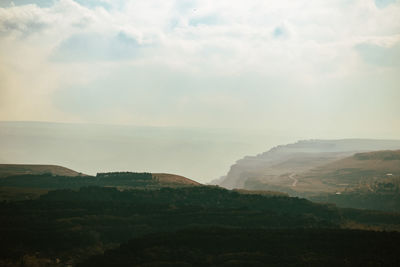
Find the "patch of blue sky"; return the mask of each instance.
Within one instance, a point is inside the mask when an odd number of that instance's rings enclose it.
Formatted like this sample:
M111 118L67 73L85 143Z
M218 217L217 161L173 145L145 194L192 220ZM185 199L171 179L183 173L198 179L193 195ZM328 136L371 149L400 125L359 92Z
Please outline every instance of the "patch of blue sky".
M181 13L185 13L194 11L196 8L196 1L192 0L189 0L185 1L176 1L175 6L176 10Z
M34 4L40 7L48 7L53 5L56 1L57 0L1 0L0 3L0 7L11 7L12 5L19 6L31 4Z
M60 1L58 0L1 0L0 3L0 7L9 7L13 5L18 6L26 5L30 4L34 4L40 7L49 7L53 5L58 2ZM82 6L93 9L94 8L98 7L102 7L106 9L107 10L111 10L112 6L109 2L100 0L72 0L74 1ZM112 3L114 5L118 4L118 0Z
M76 61L80 62L91 61L117 61L126 60L134 58L138 55L139 50L143 48L133 37L127 35L126 33L121 32L116 35L111 36L107 36L96 34L76 34L63 41L55 51L51 57L51 60L56 61Z
M211 15L204 16L198 17L193 17L189 19L189 25L193 26L206 25L215 25L219 23L220 21L219 17L217 15L213 14Z
M180 25L180 21L179 18L175 17L174 17L167 23L166 28L168 30L172 30L179 26Z
M384 8L398 1L396 0L375 0L375 5L379 8Z
M384 47L373 44L363 43L365 44L360 44L356 46L356 49L359 53L365 62L373 65L387 67L400 67L400 42L391 47Z
M281 27L276 27L273 32L273 36L277 38L282 37L285 35L285 32L283 28Z
M87 7L92 9L98 7L103 7L104 9L109 10L112 8L111 4L107 2L99 0L73 0L83 6Z

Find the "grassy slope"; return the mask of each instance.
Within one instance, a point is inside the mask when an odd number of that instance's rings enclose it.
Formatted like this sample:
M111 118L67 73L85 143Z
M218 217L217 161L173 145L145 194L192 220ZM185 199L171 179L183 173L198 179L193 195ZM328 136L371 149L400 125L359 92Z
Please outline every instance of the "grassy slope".
M345 188L350 189L358 188L360 184L369 183L373 181L387 178L389 173L393 176L400 176L400 150L395 151L381 151L355 154L354 156L339 160L316 168L310 171L300 174L298 178L299 182L294 190L299 191L313 191L332 192L343 191Z
M164 184L174 184L191 185L195 186L197 185L201 185L201 184L195 181L185 177L173 174L163 173L152 173L154 179L156 179L159 183Z
M279 168L281 169L282 174L278 176L271 173L274 178L268 179L268 175L260 176L256 179L250 179L245 183L246 188L253 189L273 190L285 192L290 194L303 196L312 195L323 193L331 193L342 192L346 190L351 190L360 189L361 186L368 187L377 182L392 177L400 177L400 150L395 151L381 151L362 153L358 153L352 156L330 162L305 171L291 167L287 164L280 164ZM293 187L294 179L298 180ZM286 167L286 174L283 171Z
M11 176L29 174L40 174L49 173L54 175L67 176L79 176L84 174L75 171L61 166L53 165L47 165L25 164L0 164L0 177L4 177Z

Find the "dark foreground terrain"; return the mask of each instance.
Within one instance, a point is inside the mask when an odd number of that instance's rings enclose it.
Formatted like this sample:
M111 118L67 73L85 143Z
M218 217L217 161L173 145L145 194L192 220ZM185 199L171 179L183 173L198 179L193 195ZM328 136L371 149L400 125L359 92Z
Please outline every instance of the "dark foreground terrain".
M110 266L118 264L122 266L231 265L254 266L261 265L315 265L398 266L400 251L400 213L339 208L331 204L321 204L275 192L255 192L243 190L228 190L213 186L204 186L196 184L177 176L168 176L143 173L106 173L91 177L68 177L48 175L26 175L1 178L2 191L8 193L0 203L0 266Z
M254 229L236 229L211 228L207 229L193 229L180 231L176 233L150 235L140 238L133 239L123 244L117 249L107 251L102 255L91 257L78 266L398 266L400 259L400 233L392 233L351 230L327 229L282 229L276 230Z

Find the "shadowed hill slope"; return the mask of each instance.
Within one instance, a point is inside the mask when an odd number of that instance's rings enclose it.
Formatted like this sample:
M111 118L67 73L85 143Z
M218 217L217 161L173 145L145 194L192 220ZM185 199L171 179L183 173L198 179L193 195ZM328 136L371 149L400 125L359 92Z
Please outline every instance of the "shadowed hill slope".
M236 232L243 231L236 243L239 249L247 247L246 243L240 242L240 238L246 238L248 230L258 232L268 230L281 241L287 229L294 229L288 232L291 235L305 229L319 230L349 228L383 230L399 230L400 214L371 211L343 210L331 205L313 203L307 200L285 196L250 194L227 190L214 186L191 186L176 188L167 187L151 190L134 189L120 190L116 188L91 186L73 190L69 189L51 191L35 200L15 201L0 201L0 265L4 267L6 262L14 262L16 267L26 257L33 257L55 264L58 257L64 267L73 259L73 265L92 255L100 253L132 238L139 238L145 234L176 231L188 228L226 227ZM282 244L283 253L289 248L298 249L304 246L302 238L308 239L306 233L297 243L290 240ZM201 231L191 237L195 243L204 237ZM137 174L144 180L149 177L148 173ZM327 237L336 239L336 232ZM167 245L166 249L174 250L174 246ZM155 258L161 257L161 254L154 253ZM205 242L212 245L212 238ZM227 246L235 246L227 240ZM369 242L375 242L376 238L371 238ZM345 237L351 232L343 232ZM224 251L231 254L230 248ZM85 177L69 179L79 180ZM256 240L247 240L252 244ZM277 229L283 230L274 234ZM263 244L269 243L267 238ZM352 242L359 240L355 237ZM330 245L329 238L326 244ZM340 242L339 247L344 245ZM353 247L359 246L355 243Z
M400 234L396 233L374 232L332 229L289 229L272 231L263 229L235 229L209 228L207 229L194 229L179 231L175 233L169 233L155 234L130 240L114 250L107 250L104 254L95 256L85 261L77 266L109 266L113 265L124 266L256 266L396 266L400 259Z
M153 173L117 172L99 173L95 176L64 176L51 174L47 172L43 174L28 174L9 176L0 178L0 200L11 200L34 199L50 190L59 189L77 189L88 186L115 187L120 190L133 189L157 189L165 187L169 187L174 188L199 186L202 184L182 176L172 174L160 173Z

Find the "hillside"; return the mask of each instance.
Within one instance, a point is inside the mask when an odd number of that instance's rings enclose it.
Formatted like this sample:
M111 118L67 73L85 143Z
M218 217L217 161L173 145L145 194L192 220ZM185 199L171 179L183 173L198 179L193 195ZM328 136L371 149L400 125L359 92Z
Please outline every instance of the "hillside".
M227 255L238 251L241 256L250 247L249 254L257 256L256 242L274 245L277 237L282 248L283 255L290 247L299 252L293 259L303 255L299 249L305 249L307 256L326 254L313 250L319 248L319 242L324 242L327 252L333 248L342 247L344 243L354 248L367 245L359 239L367 235L367 242L376 243L378 247L386 242L390 249L392 242L398 242L398 233L377 233L372 231L353 236L354 231L346 231L342 229L388 230L400 231L400 214L375 211L343 210L331 205L314 203L304 199L273 195L244 194L212 186L197 186L143 190L137 189L119 190L115 188L90 186L75 190L67 189L51 191L37 199L24 201L0 201L0 266L15 266L28 259L37 262L36 266L64 266L82 261L95 254L101 254L106 250L117 246L134 238L140 238L147 234L170 233L168 238L156 237L148 244L151 250L142 255L145 262L154 255L158 258L171 253L164 253L164 242L172 241L165 248L175 252L179 255L202 254L203 249L194 244L212 246L217 236L207 234L208 229L218 227L225 231L236 233L232 243L228 240L229 233L219 247ZM178 241L173 233L185 229L195 229L190 239ZM314 237L323 236L317 242L310 238L310 233L315 233ZM377 249L382 252L397 255L393 250ZM359 251L368 251L372 253L376 250L372 248L357 250L356 259ZM124 251L121 259L125 259L132 253ZM139 246L146 246L143 242L132 241ZM187 244L187 251L182 250L183 244ZM304 246L303 240L311 242ZM231 250L234 245L240 250ZM249 236L249 231L257 234ZM58 257L60 265L55 264ZM269 250L262 249L265 254ZM334 244L328 240L335 240ZM16 265L7 264L12 262Z
M224 179L217 184L227 188L237 188L273 190L283 190L289 193L297 186L297 175L328 164L347 157L359 152L365 152L377 150L400 149L400 140L380 140L358 139L345 139L341 140L310 140L300 141L293 144L277 146L268 151L256 156L248 156L238 161L232 166Z
M160 173L153 173L119 172L108 172L106 173L99 173L95 176L66 176L54 175L49 173L39 174L27 174L11 176L0 178L0 200L13 200L34 199L50 190L61 189L78 189L82 187L94 186L107 187L114 187L120 190L135 189L158 189L166 187L174 188L185 187L200 186L201 184L182 176L172 174Z
M9 176L22 175L30 174L35 175L45 174L49 174L61 176L84 176L86 175L75 171L61 166L53 165L26 164L0 164L0 178Z
M322 202L334 203L340 207L346 207L400 212L400 150L390 151L385 150L372 152L357 153L352 156L337 160L302 172L292 173L290 172L286 175L281 175L274 180L270 179L263 179L263 176L248 179L245 184L246 187L251 189L274 190L285 192L293 196L298 196L305 197L313 201Z
M152 173L153 179L154 179L158 182L163 185L181 185L196 186L201 185L201 184L195 181L185 177L173 174L161 173Z
M396 266L400 260L400 233L393 233L330 229L295 230L289 229L272 231L263 229L236 229L208 228L206 229L192 229L169 233L155 234L133 239L120 245L118 249L108 250L103 254L92 257L77 266L83 267L92 266L165 266L315 266Z
M315 195L321 193L341 193L347 191L352 191L363 188L367 191L374 191L373 186L378 182L383 182L395 179L400 176L400 150L395 151L380 151L364 153L357 153L352 156L336 160L305 171L293 172L295 169L286 168L287 174L278 176L275 180L271 179L264 179L267 175L250 177L246 182L246 187L254 190L259 189L267 190L278 189L282 191L304 196Z
M364 153L358 153L352 156L318 167L306 172L302 173L297 176L298 182L296 188L297 191L314 192L320 189L326 192L340 192L358 189L365 187L369 187L368 190L373 191L371 186L377 181L382 181L396 177L400 177L400 150L394 151L379 151Z
M365 153L358 153L351 157L344 159L338 161L305 173L299 176L299 189L304 188L308 190L315 188L315 185L323 185L326 193L315 194L315 192L308 191L308 198L313 201L334 203L340 207L347 207L400 212L400 150L395 151L381 151Z

